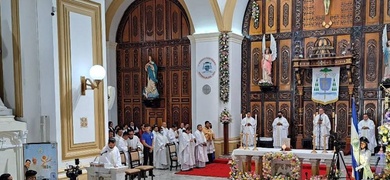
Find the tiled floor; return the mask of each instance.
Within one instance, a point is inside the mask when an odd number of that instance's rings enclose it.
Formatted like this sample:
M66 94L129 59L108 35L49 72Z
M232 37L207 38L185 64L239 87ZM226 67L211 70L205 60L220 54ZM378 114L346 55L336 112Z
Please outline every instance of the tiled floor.
M178 175L174 174L178 171L171 170L173 171L165 170L157 170L155 169L154 171L155 177L152 179L157 180L225 180L228 178L220 178L212 177L198 176L180 175ZM147 179L151 179L149 176Z

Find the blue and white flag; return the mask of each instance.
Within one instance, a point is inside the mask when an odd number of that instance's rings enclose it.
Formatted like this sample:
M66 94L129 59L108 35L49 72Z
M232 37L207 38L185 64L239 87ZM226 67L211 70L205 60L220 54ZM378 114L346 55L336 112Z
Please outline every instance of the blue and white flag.
M338 101L339 91L340 68L341 67L326 67L324 68L313 68L312 83L312 101L322 104L326 105Z
M352 102L352 109L351 128L351 146L352 164L352 174L355 179L360 179L359 176L359 172L354 170L360 165L358 165L360 149L359 148L360 144L358 132L358 119L357 115L355 99L353 97Z

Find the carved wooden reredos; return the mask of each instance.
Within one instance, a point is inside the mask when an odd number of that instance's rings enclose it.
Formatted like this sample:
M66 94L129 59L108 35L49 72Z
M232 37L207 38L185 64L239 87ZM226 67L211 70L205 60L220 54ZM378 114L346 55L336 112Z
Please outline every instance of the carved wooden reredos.
M116 42L118 43L117 48L117 78L118 100L118 122L120 125L127 124L132 120L138 127L142 123L157 124L161 125L162 121L166 121L170 127L173 123L191 123L191 95L190 42L187 37L190 32L190 24L187 16L183 8L177 0L153 0L143 1L139 0L133 2L125 12L121 20L117 33ZM158 67L158 79L157 88L160 95L160 106L157 108L146 108L142 103L143 95L143 89L146 84L147 75L144 69L144 67L148 60L149 54Z
M319 107L324 107L328 116L332 118L332 112L337 113L338 123L337 132L341 139L345 140L349 135L351 106L350 97L355 96L360 119L363 112L368 112L375 123L380 122L382 111L382 101L377 101L384 96L377 86L381 81L384 69L382 48L381 41L384 24L390 23L390 0L345 0L341 1L331 0L329 14L325 14L324 1L306 0L278 0L256 1L260 10L258 26L254 26L254 21L252 17L252 0L249 0L245 14L242 32L245 36L242 46L242 112L251 111L259 117L258 129L261 136L272 137L271 123L279 110L283 111L290 124L290 130L289 134L298 147L302 146L302 141L311 137L312 131L312 117ZM311 99L312 70L308 68L297 73L293 66L293 59L331 58L335 62L340 62L344 55L352 59L349 67L345 65L341 66L340 77L339 101L324 106L314 103ZM262 55L262 34L266 34L267 41L269 41L269 34L273 34L277 42L278 58L274 61L272 70L273 82L278 88L278 92L261 92L256 80L262 73L261 63ZM317 39L321 39L320 43L327 45L331 44L332 49L315 49ZM353 50L353 58L351 52L347 52L348 48Z

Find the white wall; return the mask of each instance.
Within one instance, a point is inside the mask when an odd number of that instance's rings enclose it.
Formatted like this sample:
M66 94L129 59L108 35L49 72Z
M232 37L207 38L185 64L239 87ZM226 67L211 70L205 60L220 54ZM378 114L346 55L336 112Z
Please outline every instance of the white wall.
M2 76L4 83L4 97L3 102L8 108L15 109L15 95L14 80L13 57L13 42L12 27L11 0L2 0L0 8L1 26L1 31L2 37L1 35L2 45L1 49L2 51L2 58L3 72Z
M107 56L107 85L109 86L113 86L117 91L117 87L116 60L116 47L117 43L113 42L107 41L106 47L107 51L106 50ZM108 120L113 122L115 127L118 123L118 118L117 93L115 99L115 100L111 110L108 110Z

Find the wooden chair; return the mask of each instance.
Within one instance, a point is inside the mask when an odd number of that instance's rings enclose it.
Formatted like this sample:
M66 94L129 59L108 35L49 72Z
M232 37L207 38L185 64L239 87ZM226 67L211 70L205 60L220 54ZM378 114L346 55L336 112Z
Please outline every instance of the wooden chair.
M138 180L141 180L141 170L139 169L128 169L126 170L125 171L126 175L125 176L125 180L129 180L133 179L136 174L138 178Z
M130 157L130 168L139 169L141 172L144 178L144 180L146 179L146 171L151 171L152 175L154 167L153 166L145 165L141 165L140 160L139 154L138 151L133 151L135 152L129 152L130 154L129 159ZM153 180L153 176L151 176L152 180Z
M123 151L120 151L121 163L122 165L126 165L126 157Z
M175 167L176 171L178 166L179 166L178 162L177 151L176 146L173 142L173 144L169 144L168 147L169 152L170 164L170 172L172 169L172 167ZM175 165L172 164L175 163Z

